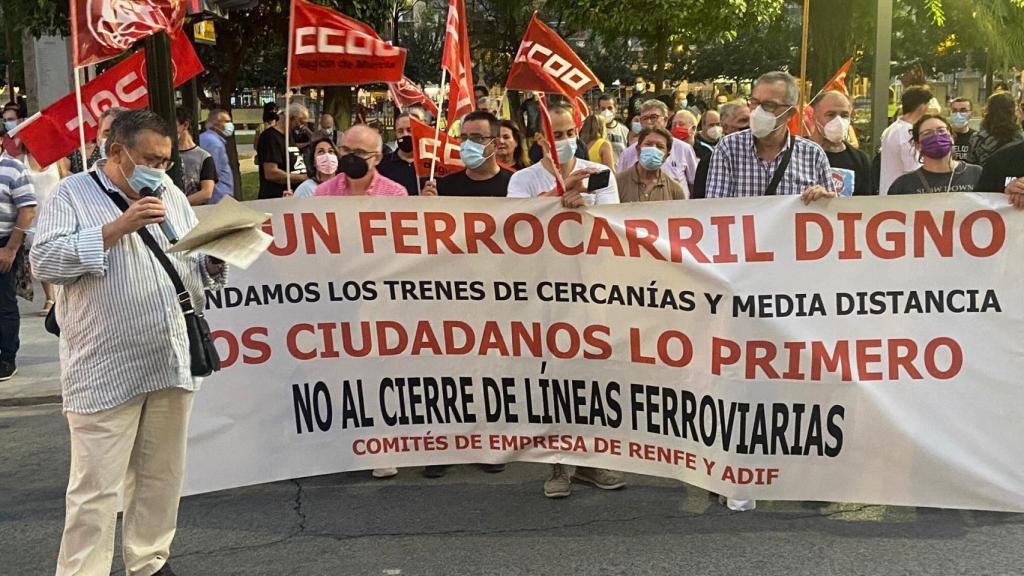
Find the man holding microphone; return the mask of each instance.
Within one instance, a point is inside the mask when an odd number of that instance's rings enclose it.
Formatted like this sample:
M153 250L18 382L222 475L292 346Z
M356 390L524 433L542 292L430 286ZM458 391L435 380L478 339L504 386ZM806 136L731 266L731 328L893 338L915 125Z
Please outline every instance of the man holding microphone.
M164 174L171 164L173 132L163 119L146 109L119 114L111 126L107 160L100 160L95 171L65 178L42 212L30 258L36 278L63 286L55 306L61 330L60 352L63 405L70 432L71 466L66 502L66 521L57 564L56 575L108 575L111 567L120 486L124 488L123 553L126 574L130 576L174 575L166 561L175 532L179 498L184 475L185 449L190 410L201 380L194 376L185 316L170 275L138 232L145 227L162 252L171 247L166 234L184 235L198 223L183 193ZM204 310L204 288L218 288L227 277L224 263L204 255L166 254L195 311Z

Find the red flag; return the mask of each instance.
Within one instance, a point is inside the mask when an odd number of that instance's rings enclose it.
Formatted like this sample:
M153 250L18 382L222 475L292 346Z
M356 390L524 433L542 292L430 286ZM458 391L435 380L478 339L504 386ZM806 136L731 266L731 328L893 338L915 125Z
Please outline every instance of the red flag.
M451 126L457 119L473 111L476 107L470 57L468 32L464 0L449 0L449 8L446 27L446 36L441 64L443 69L447 70L450 77L449 87L447 125Z
M602 84L596 76L578 57L564 40L542 22L535 13L520 45L506 82L506 88L511 89L561 93L573 101L588 90ZM554 90L551 89L552 83L558 87Z
M415 105L421 105L430 112L436 118L438 114L438 110L436 104L411 81L407 77L403 76L401 80L397 82L389 83L389 91L393 100L398 107L403 108Z
M846 79L854 59L851 58L846 61L829 81L825 83L819 92L835 90L840 92L849 97L849 93L847 87Z
M288 70L288 87L340 85L354 85L376 82L396 82L401 81L407 50L392 46L381 39L373 29L365 24L330 9L300 0L293 0L289 31L292 39Z
M148 97L145 54L141 49L82 86L82 114L85 121L85 139L92 141L98 132L98 119L105 109L116 106L133 109L145 108L148 103ZM66 156L79 147L78 120L75 93L67 95L27 120L17 128L16 134L40 165L44 167ZM171 47L174 85L178 86L203 71L203 67L190 42L184 34L177 34L172 39Z
M70 0L73 64L75 68L103 61L117 56L127 51L138 41L164 29L172 35L181 28L185 14L185 3L181 0Z
M434 139L435 129L415 118L410 118L410 123L413 141L414 161L417 176L424 177L430 177L432 159L437 155L436 177L441 177L466 169L460 158L460 144L452 140L443 132L438 135L438 139ZM442 153L437 154L438 148Z
M584 120L591 114L591 110L585 101L581 96L577 96L574 100L574 121L577 131L581 128Z

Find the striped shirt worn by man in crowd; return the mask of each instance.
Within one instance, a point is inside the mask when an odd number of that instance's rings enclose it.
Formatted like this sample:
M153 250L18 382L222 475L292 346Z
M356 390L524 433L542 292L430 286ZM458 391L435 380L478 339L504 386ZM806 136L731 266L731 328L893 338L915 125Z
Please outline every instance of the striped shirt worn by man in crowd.
M786 72L770 72L761 76L755 83L748 105L752 110L749 128L724 137L713 152L706 186L706 198L751 197L770 195L799 195L805 204L821 198L834 198L837 194L827 157L823 149L814 142L789 135L788 120L795 114L799 91L795 79ZM723 499L730 509L739 511L752 510L757 504L752 500ZM775 191L769 190L773 177L781 169L783 173ZM788 165L782 166L788 154L790 158Z
M36 196L29 178L26 166L20 161L0 151L0 381L6 381L16 374L16 358L20 345L20 316L16 293L16 271L23 258L22 242L35 216Z
M750 128L724 137L716 147L712 156L706 187L706 198L765 196L773 178L789 154L791 158L784 170L774 195L801 195L804 202L837 196L826 153L812 141L790 135L787 126L789 118L796 113L798 90L795 80L786 72L768 72L757 80L748 103L752 110Z
M42 212L30 260L36 277L63 286L55 308L61 329L60 352L63 401L70 432L71 470L66 503L66 521L56 575L110 573L120 486L124 486L123 552L126 575L171 574L165 566L174 532L184 471L186 438L192 399L201 382L192 375L186 324L171 279L137 232L144 226L164 251L170 244L156 225L166 219L182 237L198 223L184 195L164 174L170 163L173 131L160 117L145 109L121 113L112 123L107 160L98 162L94 172L74 175L63 181ZM227 276L223 263L204 255L167 254L190 296L195 310L204 309L204 288L218 288ZM123 213L109 195L121 195L130 206ZM139 196L145 187L158 191L160 198Z

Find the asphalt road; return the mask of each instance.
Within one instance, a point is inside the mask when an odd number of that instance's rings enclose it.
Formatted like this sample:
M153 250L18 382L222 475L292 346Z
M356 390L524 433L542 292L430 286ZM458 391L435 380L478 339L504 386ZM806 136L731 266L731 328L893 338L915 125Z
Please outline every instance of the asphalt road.
M543 465L514 463L505 473L490 476L471 466L458 467L442 480L427 480L411 469L390 480L374 480L365 472L301 479L184 498L171 562L179 575L341 576L346 575L692 575L894 575L898 574L975 575L1024 574L1024 515L847 504L759 502L757 511L735 514L718 505L705 491L663 479L629 475L629 487L612 493L576 484L571 498L555 501L542 497ZM0 407L0 576L52 575L62 527L68 464L67 430L57 405ZM124 574L117 560L113 574Z

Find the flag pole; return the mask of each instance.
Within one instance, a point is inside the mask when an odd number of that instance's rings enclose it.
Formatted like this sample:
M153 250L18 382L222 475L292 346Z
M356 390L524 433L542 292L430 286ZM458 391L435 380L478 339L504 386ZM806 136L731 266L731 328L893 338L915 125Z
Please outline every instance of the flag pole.
M72 40L72 69L74 77L76 100L75 102L78 121L80 150L82 162L83 171L88 171L88 158L86 152L86 148L84 122L84 115L82 109L82 100L80 72L81 68L79 67L80 53L77 32L78 23L77 4L76 0L70 0L69 7L71 24L70 28Z
M292 59L294 38L292 27L294 24L294 19L295 3L301 0L292 0L289 4L288 30L286 79L285 102L285 157L286 187L285 196L292 196L291 177L290 150L290 115L289 110L290 106L291 86Z
M82 161L83 171L88 171L88 158L86 150L86 144L84 124L84 115L82 109L83 105L82 100L82 94L80 74L81 69L73 66L73 71L75 83L76 105L76 109L78 121L78 127L80 150ZM100 152L102 157L103 151Z
M800 91L800 99L798 109L801 121L800 122L799 135L804 136L807 129L803 120L803 113L806 103L808 81L806 76L807 68L808 49L810 0L803 0L802 28L802 35L800 69L801 80Z
M434 137L435 147L434 152L432 155L430 171L430 180L434 180L435 176L435 171L438 154L442 152L438 150L440 130L440 123L442 108L439 103L443 103L443 91L442 93L442 98L439 98L438 114L435 123L435 133ZM447 77L447 69L442 66L442 72L440 84L440 91L444 90L445 84ZM450 96L449 92L449 107L451 107Z

